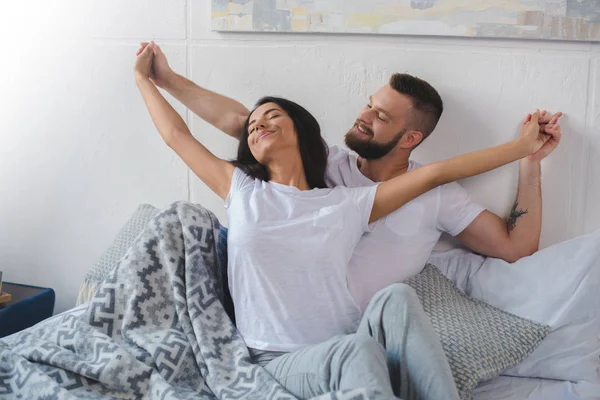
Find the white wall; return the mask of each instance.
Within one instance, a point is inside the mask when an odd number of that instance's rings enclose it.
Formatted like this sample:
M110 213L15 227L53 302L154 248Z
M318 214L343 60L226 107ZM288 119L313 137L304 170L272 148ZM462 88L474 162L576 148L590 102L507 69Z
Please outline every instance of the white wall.
M56 313L73 307L81 279L138 204L145 202L161 207L180 199L204 203L223 218L222 202L194 177L161 141L150 120L133 81L132 64L139 40L155 39L164 48L174 69L204 86L237 98L249 107L263 94L283 95L303 104L318 117L329 142L339 144L367 97L394 72L410 72L431 82L445 99L446 109L439 127L413 157L425 163L502 142L517 135L519 122L525 113L537 107L564 111L564 138L558 150L543 162L544 217L542 241L543 247L600 227L600 44L454 38L347 35L221 34L210 31L209 0L98 0L82 2L78 0L28 1L9 0L0 2L0 266L7 280L52 287L57 291ZM503 216L514 200L517 165L512 165L464 182L474 198ZM220 156L233 157L237 144L176 105L198 137Z

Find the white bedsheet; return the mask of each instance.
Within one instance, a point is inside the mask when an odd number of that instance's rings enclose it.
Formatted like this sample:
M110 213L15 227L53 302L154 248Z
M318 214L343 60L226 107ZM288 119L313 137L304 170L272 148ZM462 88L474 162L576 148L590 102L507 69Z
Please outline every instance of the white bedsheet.
M600 384L596 384L585 382L574 383L566 381L557 381L545 379L522 378L516 377L501 376L483 383L474 391L474 400L596 400L600 399Z

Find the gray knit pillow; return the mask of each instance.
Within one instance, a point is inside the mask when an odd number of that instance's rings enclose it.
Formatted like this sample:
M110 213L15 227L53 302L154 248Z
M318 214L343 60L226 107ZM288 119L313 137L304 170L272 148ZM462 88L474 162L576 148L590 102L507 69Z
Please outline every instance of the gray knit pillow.
M137 237L145 228L148 223L160 210L152 205L141 203L121 229L110 246L101 256L97 263L87 272L81 285L76 304L79 305L88 302L93 295L98 286L118 263Z
M505 369L518 364L530 354L550 332L550 327L511 314L469 297L464 294L433 265L428 264L421 273L405 282L415 289L426 314L430 317L433 326L439 337L449 362L458 389L462 399L471 399L473 389L481 382L497 376Z

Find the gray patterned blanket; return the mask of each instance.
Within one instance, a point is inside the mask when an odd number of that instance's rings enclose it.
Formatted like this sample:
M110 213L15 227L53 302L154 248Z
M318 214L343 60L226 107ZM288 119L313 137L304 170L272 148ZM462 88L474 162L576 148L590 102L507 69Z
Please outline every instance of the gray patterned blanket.
M262 367L250 363L248 350L225 309L226 291L226 266L219 264L215 243L219 225L213 214L199 206L179 201L158 214L138 238L117 267L100 286L84 314L80 317L68 316L55 322L34 327L0 341L0 399L97 399L104 398L131 399L294 399ZM318 399L380 399L379 393L358 389L351 391L325 394Z

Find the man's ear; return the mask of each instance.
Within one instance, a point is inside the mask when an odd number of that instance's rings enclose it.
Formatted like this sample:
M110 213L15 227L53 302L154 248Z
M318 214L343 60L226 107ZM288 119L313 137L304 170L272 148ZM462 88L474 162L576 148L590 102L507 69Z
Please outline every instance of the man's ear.
M401 148L406 149L414 149L417 145L421 143L423 139L423 135L420 131L412 130L408 130L402 137L401 144Z

